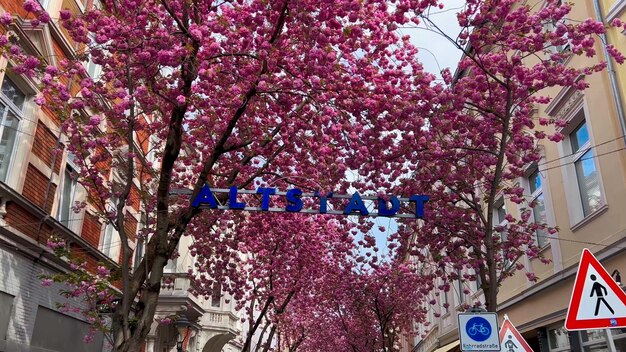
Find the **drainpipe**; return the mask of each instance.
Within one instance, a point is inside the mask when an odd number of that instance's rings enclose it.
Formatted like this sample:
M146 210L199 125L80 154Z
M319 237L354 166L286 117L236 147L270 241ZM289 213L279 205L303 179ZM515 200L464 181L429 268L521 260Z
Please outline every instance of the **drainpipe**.
M624 142L626 143L626 119L624 109L623 97L617 84L617 79L614 67L613 60L609 55L606 45L608 45L608 40L606 34L604 33L600 35L603 45L603 51L606 58L607 65L607 69L610 81L612 92L615 98L615 102L619 121ZM599 22L604 23L604 18L601 11L599 0L594 0L593 2L596 15L596 20Z

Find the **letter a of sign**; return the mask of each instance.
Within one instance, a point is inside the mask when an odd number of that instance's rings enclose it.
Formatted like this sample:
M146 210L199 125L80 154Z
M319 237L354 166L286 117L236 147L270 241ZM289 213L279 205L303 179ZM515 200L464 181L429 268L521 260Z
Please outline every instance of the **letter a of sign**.
M518 331L509 320L505 317L504 321L499 333L499 337L501 342L501 352L533 352L532 348L528 344Z
M588 249L584 249L579 265L565 323L565 329L570 330L603 329L607 328L626 327L626 295L620 287Z
M216 201L212 192L208 185L205 184L199 193L194 199L192 203L192 207L197 207L204 204L209 204L210 208L217 208L218 206L217 201Z

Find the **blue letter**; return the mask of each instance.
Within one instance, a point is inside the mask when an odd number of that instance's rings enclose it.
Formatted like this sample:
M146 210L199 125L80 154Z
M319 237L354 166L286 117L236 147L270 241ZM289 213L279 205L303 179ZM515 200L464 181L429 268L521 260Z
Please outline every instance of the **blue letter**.
M367 216L369 213L359 194L358 193L354 193L350 201L344 210L343 214L348 215L355 211L359 211L362 215Z
M237 188L236 186L232 186L231 188L230 186L229 197L229 208L234 209L244 209L245 207L245 203L241 202L237 202Z
M409 202L415 202L416 209L415 210L415 214L416 218L423 218L424 214L424 203L428 201L429 197L426 195L413 195L409 197Z
M262 194L262 198L261 209L265 211L267 211L269 207L269 201L270 195L274 195L276 193L276 189L274 188L258 188L257 190L257 194Z
M209 204L210 208L217 208L218 206L213 194L210 189L208 185L205 184L202 188L198 195L195 197L192 203L192 207L197 207L203 204Z
M314 195L320 198L320 203L319 212L320 214L324 214L327 213L327 202L328 198L332 198L333 197L333 193L331 192L329 193L325 196L320 196L319 192L317 190Z
M302 191L299 189L294 189L291 189L286 192L286 199L288 203L286 207L286 211L293 212L299 212L303 207L303 202L300 197L302 195Z
M391 209L387 208L387 203L384 199L379 197L378 200L378 215L383 216L391 217L395 215L398 211L400 206L400 203L397 197L392 195L393 196L390 196L391 205Z

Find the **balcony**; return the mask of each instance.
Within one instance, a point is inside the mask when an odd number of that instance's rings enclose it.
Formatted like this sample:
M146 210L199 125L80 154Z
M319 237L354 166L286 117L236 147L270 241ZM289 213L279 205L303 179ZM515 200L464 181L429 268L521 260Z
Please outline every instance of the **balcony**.
M159 297L159 306L158 310L164 315L177 313L180 309L180 305L185 305L190 308L187 314L200 326L202 330L220 333L231 334L237 337L241 332L242 328L240 320L230 305L224 304L222 300L219 306L212 306L211 299L205 301L204 297L196 297L190 292L198 289L188 273L164 273L161 283L161 291Z
M217 308L212 308L213 310L209 311L201 318L200 323L205 329L219 330L220 331L229 332L237 336L242 330L241 323L239 319L236 315L229 311L215 310Z
M190 290L196 289L193 281L188 273L164 273L161 282L161 290L160 295L163 296L188 297L196 297L191 294Z

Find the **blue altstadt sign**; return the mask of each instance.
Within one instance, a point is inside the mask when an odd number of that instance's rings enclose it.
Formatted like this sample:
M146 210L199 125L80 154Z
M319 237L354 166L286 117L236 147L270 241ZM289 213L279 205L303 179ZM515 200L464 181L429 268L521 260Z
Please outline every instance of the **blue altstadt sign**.
M351 215L392 217L405 218L424 218L424 205L430 198L425 195L412 195L408 198L389 196L387 201L380 197L362 196L357 192L351 195L341 195L330 193L326 194L314 193L304 193L301 189L294 188L284 192L279 191L275 188L263 187L252 190L240 190L236 187L230 187L229 189L211 188L206 184L197 196L193 199L192 206L197 208L226 209L257 211L284 212L297 212L313 214ZM260 204L248 205L237 196L241 194L255 194L260 196ZM337 199L349 199L342 209L331 209L328 205L330 198ZM272 197L283 197L285 206L279 208L270 206ZM218 203L214 193L228 193L228 203L224 205ZM310 209L304 208L305 203L302 198L315 198L316 207ZM401 205L408 203L413 211L400 213ZM376 212L370 212L365 202L375 203Z

